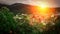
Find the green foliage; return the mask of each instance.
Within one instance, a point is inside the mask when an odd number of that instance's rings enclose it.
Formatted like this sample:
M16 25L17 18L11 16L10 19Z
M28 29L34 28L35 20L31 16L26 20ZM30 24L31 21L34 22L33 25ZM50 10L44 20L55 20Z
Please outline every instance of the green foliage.
M17 34L31 34L33 29L29 24L29 20L27 19L27 15L17 15L16 17L15 15L15 19L17 22L18 24L17 29L16 33L17 31ZM17 17L18 17L18 18L17 19ZM20 19L19 20L19 18L20 18Z
M17 31L15 31L19 34L42 34L42 32L40 30L40 26L43 26L34 22L36 24L32 26L28 23L30 23L30 19L29 15L25 14L19 14L21 15L17 14L18 15L14 16L15 21L16 20L18 24Z
M57 34L57 32L59 32L59 27L60 27L60 19L58 19L55 21L54 17L52 18L48 21L49 22L49 24L47 24L47 26L43 25L43 23L40 22L40 24L37 23L35 23L38 22L34 19L34 22L33 23L35 24L32 26L29 23L30 23L30 18L29 15L26 14L18 14L18 15L14 16L14 14L12 12L10 12L10 10L8 8L5 7L3 7L0 9L0 34L7 34L7 33L10 34L12 32L12 34ZM49 28L49 30L45 31L45 29L43 29L43 27L48 27ZM56 22L56 25L53 26L52 27L50 27L51 24ZM49 22L49 21L51 21ZM50 23L51 22L51 24ZM51 28L53 28L51 29ZM40 31L40 30L42 30ZM47 29L47 28L46 28ZM54 28L55 28L55 29ZM42 29L43 29L43 30ZM43 31L44 30L44 31Z
M0 33L5 33L3 32L7 33L5 32L10 33L11 30L15 30L16 28L16 23L14 19L13 18L13 13L10 12L8 8L4 7L3 6L0 10Z

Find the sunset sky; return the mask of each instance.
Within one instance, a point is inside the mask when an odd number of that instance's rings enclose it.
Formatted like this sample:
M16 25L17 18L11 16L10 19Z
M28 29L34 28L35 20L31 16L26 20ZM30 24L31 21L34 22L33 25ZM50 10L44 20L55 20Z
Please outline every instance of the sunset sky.
M10 4L17 3L22 3L26 4L35 5L45 4L49 7L60 7L60 0L0 0L0 3Z

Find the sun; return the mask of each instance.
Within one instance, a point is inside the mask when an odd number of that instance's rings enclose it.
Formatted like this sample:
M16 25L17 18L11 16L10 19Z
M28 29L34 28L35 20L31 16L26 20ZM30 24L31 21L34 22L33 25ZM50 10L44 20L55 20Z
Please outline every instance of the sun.
M43 16L45 16L48 12L48 5L44 4L46 3L41 3L39 6L39 14Z
M43 9L47 8L47 5L42 3L41 5L40 3L40 8Z
M45 19L50 17L54 10L48 7L48 4L42 3L41 4L40 3L37 11L38 15L39 15L45 18Z

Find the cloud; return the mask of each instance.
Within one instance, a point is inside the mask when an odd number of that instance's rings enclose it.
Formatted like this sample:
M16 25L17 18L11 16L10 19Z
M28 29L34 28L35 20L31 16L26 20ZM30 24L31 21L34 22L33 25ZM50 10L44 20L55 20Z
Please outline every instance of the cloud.
M0 0L0 3L7 4L19 3L26 2L30 0Z

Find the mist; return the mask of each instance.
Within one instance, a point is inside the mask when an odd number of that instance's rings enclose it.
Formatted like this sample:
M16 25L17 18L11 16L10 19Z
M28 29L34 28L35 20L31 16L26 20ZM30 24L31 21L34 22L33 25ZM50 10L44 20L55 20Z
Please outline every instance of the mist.
M0 0L0 3L5 4L12 5L10 4L19 3L28 4L33 5L37 5L38 3L36 2L45 2L51 7L60 7L60 0Z

